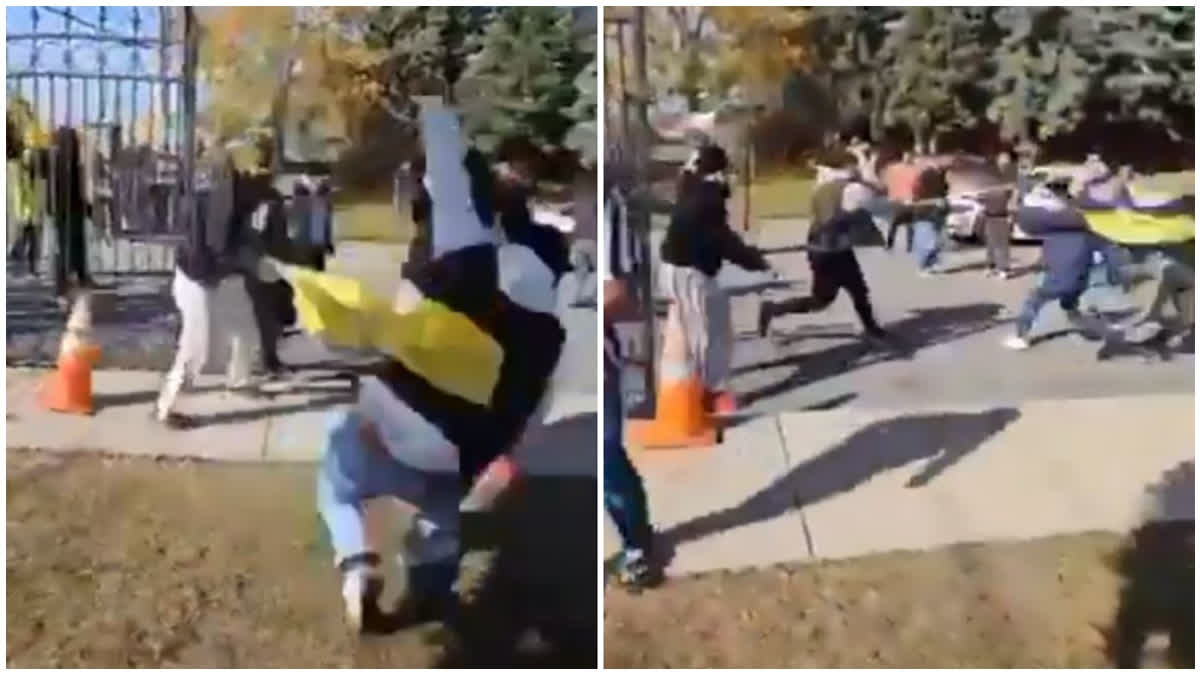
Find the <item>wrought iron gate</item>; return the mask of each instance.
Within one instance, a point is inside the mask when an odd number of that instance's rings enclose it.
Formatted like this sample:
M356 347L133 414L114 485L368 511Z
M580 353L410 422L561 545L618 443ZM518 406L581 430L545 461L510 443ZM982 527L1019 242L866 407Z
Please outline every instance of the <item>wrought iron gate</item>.
M85 200L90 206L85 227L89 268L96 273L131 273L169 270L173 265L173 244L194 219L186 217L194 201L196 23L191 7L37 7L7 7L6 82L9 115L15 110L27 116L26 144L56 152L49 141L62 126L73 129L79 140ZM53 218L44 207L41 232L49 234ZM52 246L41 246L47 254Z
M633 239L636 264L633 275L643 317L641 347L644 351L637 360L643 364L643 400L630 415L636 417L653 417L656 394L656 320L652 266L649 172L651 134L648 119L647 44L645 6L628 9L604 8L605 54L611 49L617 58L616 82L604 82L606 93L604 115L606 129L618 131L606 134L606 171L612 171L619 177L614 187L623 193L627 208L628 235ZM608 92L615 93L619 109L614 111L608 101ZM632 81L627 79L626 48L630 51ZM612 76L606 66L605 78Z

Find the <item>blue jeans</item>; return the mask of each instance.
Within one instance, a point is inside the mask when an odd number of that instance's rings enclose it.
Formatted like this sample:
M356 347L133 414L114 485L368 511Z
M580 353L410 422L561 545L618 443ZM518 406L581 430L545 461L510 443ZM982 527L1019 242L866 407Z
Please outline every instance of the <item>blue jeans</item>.
M1056 300L1067 314L1072 323L1078 327L1082 326L1077 320L1077 313L1083 289L1074 290L1067 292L1050 289L1044 278L1039 286L1035 287L1025 301L1016 320L1016 331L1018 336L1027 337L1042 308L1046 305Z
M651 527L648 516L646 496L641 478L629 459L622 438L622 425L623 415L619 376L605 376L604 381L604 473L603 481L605 507L615 524L625 550L648 548L651 537Z
M938 262L941 246L940 232L934 223L926 220L917 220L911 226L912 250L920 270L927 270L931 268Z
M464 494L457 473L428 473L409 467L382 451L365 446L359 438L361 419L354 411L336 412L330 417L323 457L317 473L317 502L318 510L328 530L338 560L365 553L375 553L367 540L364 502L375 497L392 496L415 506L419 511L405 542L404 557L409 573L409 582L414 591L433 594L448 593L457 577L461 554L459 535L459 507Z

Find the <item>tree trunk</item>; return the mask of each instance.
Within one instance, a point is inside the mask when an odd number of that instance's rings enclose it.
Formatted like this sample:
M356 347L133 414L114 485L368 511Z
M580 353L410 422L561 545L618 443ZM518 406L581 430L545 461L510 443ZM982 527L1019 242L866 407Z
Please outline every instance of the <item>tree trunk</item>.
M923 128L915 124L911 124L910 127L913 139L913 153L916 157L925 154L926 146L926 140Z

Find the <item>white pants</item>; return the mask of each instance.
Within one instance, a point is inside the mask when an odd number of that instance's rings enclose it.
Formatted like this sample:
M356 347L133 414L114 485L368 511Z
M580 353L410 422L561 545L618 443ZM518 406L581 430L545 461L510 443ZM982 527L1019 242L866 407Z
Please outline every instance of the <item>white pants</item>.
M213 290L190 278L177 269L172 284L172 297L181 314L181 328L175 360L167 374L157 403L156 412L159 419L165 419L172 410L181 391L195 382L207 361L210 345L210 333L217 339L228 339L230 349L226 377L226 387L239 388L248 384L251 374L253 353L257 346L258 336L251 303L243 279L239 276L227 277Z
M677 305L682 328L693 368L699 373L707 391L725 391L732 360L733 332L729 294L712 278L695 269L662 263L660 267L660 281L663 292L669 300Z

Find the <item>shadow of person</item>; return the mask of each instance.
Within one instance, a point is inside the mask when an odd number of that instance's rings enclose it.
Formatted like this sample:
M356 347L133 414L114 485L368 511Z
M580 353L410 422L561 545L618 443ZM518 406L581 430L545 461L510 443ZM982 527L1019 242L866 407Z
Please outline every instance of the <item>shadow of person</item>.
M1149 635L1155 631L1165 631L1170 639L1165 655L1168 666L1179 668L1195 668L1195 461L1185 461L1163 475L1163 480L1147 488L1151 511L1148 515L1156 520L1136 529L1112 560L1114 567L1124 580L1116 613L1110 626L1105 631L1106 651L1114 666L1125 668L1142 666Z
M861 341L842 343L822 350L791 355L765 362L734 368L732 374L736 376L759 370L788 366L794 366L795 370L785 378L739 395L745 406L819 381L878 363L899 358L910 358L921 349L948 342L990 330L1004 322L1000 317L1004 309L1002 305L994 303L972 303L963 305L917 309L908 316L885 327L895 338L894 349L878 350ZM786 337L780 341L781 347L790 344L796 340Z
M589 413L570 416L549 425L513 455L524 470L520 478L500 497L490 511L463 511L460 525L464 555L486 559L482 566L466 562L459 582L460 604L453 624L427 638L441 645L440 667L529 667L596 668L599 663L596 646L598 557L596 531L598 496L595 474L597 414ZM392 633L414 627L402 608L383 615L376 633ZM579 456L564 460L571 453Z
M880 472L901 467L918 460L927 460L905 485L911 488L922 487L1018 418L1020 414L1015 408L997 408L977 413L948 413L909 415L870 424L819 455L800 464L772 484L737 505L683 522L661 533L666 551L671 551L680 543L700 539L723 531L774 518L794 508L803 508L854 488Z

